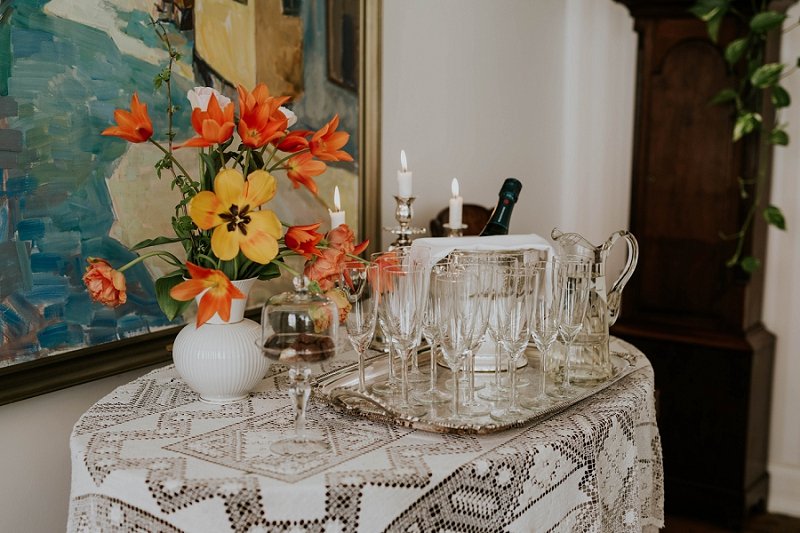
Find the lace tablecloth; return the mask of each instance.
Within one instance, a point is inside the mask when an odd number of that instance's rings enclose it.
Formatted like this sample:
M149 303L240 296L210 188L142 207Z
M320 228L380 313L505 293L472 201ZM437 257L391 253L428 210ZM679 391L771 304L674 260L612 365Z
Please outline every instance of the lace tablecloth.
M284 386L283 365L274 365L257 391L247 401L221 406L206 405L180 379L172 366L158 369L119 388L93 406L75 425L71 439L72 481L68 530L72 532L98 531L197 532L376 532L380 531L447 532L546 531L622 532L654 529L663 525L663 476L660 441L655 419L652 368L647 364L602 392L537 425L482 436L442 435L375 422L338 413L315 402L308 413L310 426L327 426L331 452L301 459L272 455L268 443L292 432L292 410Z

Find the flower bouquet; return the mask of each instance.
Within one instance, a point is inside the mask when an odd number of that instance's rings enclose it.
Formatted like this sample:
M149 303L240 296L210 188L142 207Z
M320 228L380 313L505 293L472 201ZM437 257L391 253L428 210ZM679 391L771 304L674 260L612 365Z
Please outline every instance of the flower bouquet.
M274 198L278 185L275 173L281 170L294 188L305 187L313 194L318 193L314 178L325 172L328 162L353 160L343 149L350 135L338 129L338 114L317 131L290 129L296 122L295 114L285 107L289 98L272 96L265 84L259 84L251 91L238 85L238 117L234 102L216 90L208 87L198 87L187 94L192 108L191 123L196 135L178 144L174 144L172 91L170 81L173 64L180 57L160 27L153 24L169 52L169 64L155 79L156 88L166 87L168 123L164 141L156 140L147 108L134 92L129 110L117 109L114 114L116 125L103 130L102 135L118 137L132 143L153 143L164 156L154 164L158 179L168 177L181 196L170 219L175 236L161 236L140 242L130 249L136 251L180 242L186 255L185 260L164 249L155 249L116 269L104 259L91 257L83 279L94 300L113 307L126 302L125 270L144 259L159 257L175 268L155 281L156 297L161 309L170 320L181 314L195 297L201 294L196 321L198 328L216 314L224 321L229 319L232 300L247 297L232 284L232 280L260 279L265 280L280 276L280 267L296 273L284 262L288 256L302 256L306 259L305 274L315 281L311 287L324 292L332 289L340 264L348 255L354 256L366 249L367 241L356 246L353 231L343 223L325 236L317 232L320 222L292 226L282 223L274 212L264 207ZM175 150L199 149L200 171L197 178L192 177L175 157ZM342 305L342 298L332 297Z

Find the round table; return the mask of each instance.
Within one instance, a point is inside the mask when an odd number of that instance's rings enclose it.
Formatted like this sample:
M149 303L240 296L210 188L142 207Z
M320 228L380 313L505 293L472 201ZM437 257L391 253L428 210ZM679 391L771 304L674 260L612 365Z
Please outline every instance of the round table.
M273 455L268 444L292 431L293 414L284 385L286 366L274 364L264 381L246 401L219 406L202 403L169 366L151 372L119 388L95 404L75 425L71 438L72 477L68 531L235 532L520 531L640 531L663 526L663 475L660 440L655 418L652 368L641 353L641 368L589 398L540 423L488 435L457 435L432 433L342 414L319 402L311 403L309 425L326 428L331 452L298 458ZM336 366L345 363L346 357L331 362Z

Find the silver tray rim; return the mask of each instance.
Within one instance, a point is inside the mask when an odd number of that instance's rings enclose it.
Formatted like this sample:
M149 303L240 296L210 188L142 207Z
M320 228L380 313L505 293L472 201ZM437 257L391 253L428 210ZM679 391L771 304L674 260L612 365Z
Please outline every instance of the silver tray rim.
M368 393L359 393L355 388L336 386L336 383L357 378L358 368L357 362L322 374L312 380L312 393L314 398L330 406L340 412L372 420L435 433L467 434L486 435L541 422L606 389L632 373L649 366L649 362L643 353L631 344L611 335L609 343L612 361L615 371L611 378L593 387L588 388L574 397L558 402L544 410L532 410L513 422L500 423L496 422L480 423L473 423L466 420L464 424L457 425L425 416L415 417L405 415L394 410L381 397ZM381 358L386 359L386 354L380 353L366 357L366 364L377 364Z

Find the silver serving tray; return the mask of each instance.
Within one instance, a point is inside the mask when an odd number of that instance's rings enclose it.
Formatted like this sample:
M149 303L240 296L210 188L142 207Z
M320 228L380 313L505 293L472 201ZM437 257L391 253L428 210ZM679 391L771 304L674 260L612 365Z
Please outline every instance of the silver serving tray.
M648 364L643 354L630 344L612 337L610 344L613 371L610 379L597 385L585 388L579 388L576 396L555 403L545 409L527 410L517 419L510 422L498 422L488 415L464 420L462 424L453 424L443 419L450 414L452 402L443 403L432 407L424 416L414 417L398 413L382 396L358 392L358 368L356 363L319 375L314 381L312 390L315 398L330 405L341 412L376 420L437 433L476 434L489 434L541 421L556 414L610 386L629 374L644 367ZM371 385L386 379L388 372L388 354L378 353L367 357L365 373L368 391ZM518 377L529 381L534 388L539 382L539 352L530 347L525 354L533 363L517 371ZM445 390L442 386L452 375L449 370L438 368L438 383L441 390ZM426 368L429 364L430 351L425 349L420 355L420 368ZM486 383L493 379L493 375L478 375L475 382ZM525 386L518 390L525 396ZM498 406L491 402L486 402L493 408Z

